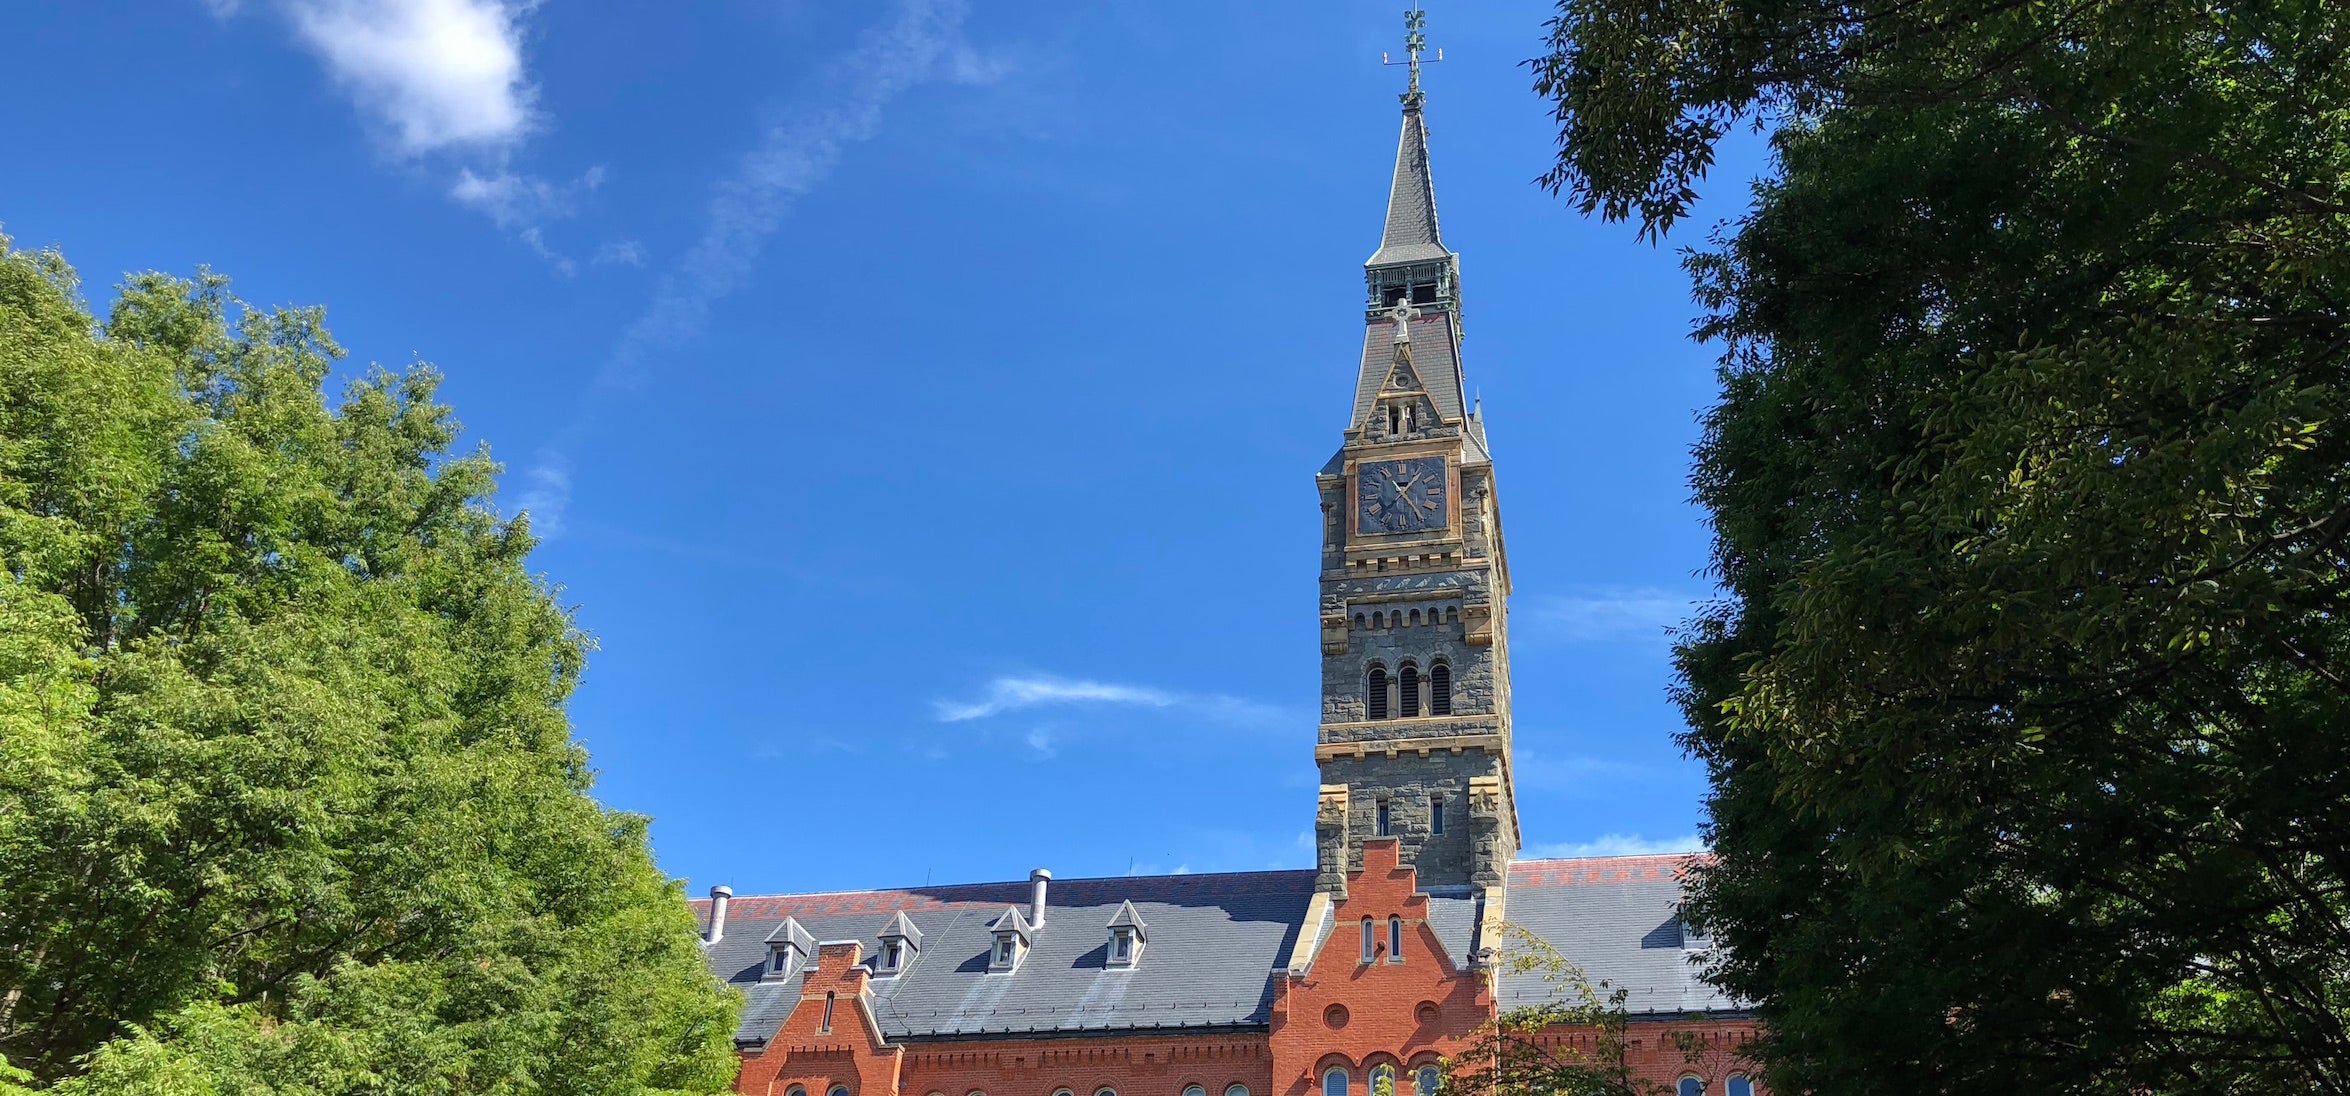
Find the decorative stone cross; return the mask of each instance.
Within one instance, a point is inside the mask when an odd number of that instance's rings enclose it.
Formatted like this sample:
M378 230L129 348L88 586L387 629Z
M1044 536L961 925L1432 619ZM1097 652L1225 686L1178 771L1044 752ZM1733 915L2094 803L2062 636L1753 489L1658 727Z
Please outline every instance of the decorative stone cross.
M1399 299L1396 304L1383 313L1395 323L1394 343L1403 344L1410 342L1409 321L1421 312L1407 300Z

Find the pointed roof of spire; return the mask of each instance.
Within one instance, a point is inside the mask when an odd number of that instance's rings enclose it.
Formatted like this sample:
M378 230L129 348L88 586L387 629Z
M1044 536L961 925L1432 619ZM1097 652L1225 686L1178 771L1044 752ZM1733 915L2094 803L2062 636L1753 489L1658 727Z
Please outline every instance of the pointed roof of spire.
M1404 96L1403 118L1382 244L1366 265L1375 266L1442 259L1449 254L1440 239L1420 93L1415 89Z

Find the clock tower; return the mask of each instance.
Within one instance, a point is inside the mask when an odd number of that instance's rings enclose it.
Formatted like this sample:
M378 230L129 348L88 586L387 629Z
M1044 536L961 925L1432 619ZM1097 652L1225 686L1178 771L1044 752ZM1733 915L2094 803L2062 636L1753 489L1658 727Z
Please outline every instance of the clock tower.
M1319 887L1343 896L1348 871L1362 867L1364 840L1392 836L1425 890L1484 894L1495 907L1519 842L1511 773L1506 607L1509 584L1492 463L1478 406L1464 398L1459 260L1440 240L1429 164L1415 24L1411 41L1411 72L1383 237L1367 264L1363 351L1342 447L1316 477L1323 519L1320 594L1323 689L1316 753L1321 779L1317 829Z

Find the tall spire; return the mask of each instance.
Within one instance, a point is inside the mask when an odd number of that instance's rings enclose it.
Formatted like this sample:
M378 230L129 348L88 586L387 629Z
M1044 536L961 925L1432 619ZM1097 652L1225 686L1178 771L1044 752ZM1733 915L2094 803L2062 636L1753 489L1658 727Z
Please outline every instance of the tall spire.
M1402 97L1403 118L1382 245L1366 264L1374 266L1435 260L1448 254L1440 240L1422 109L1424 97L1419 85L1421 53L1425 47L1424 15L1417 7L1406 13L1409 85Z

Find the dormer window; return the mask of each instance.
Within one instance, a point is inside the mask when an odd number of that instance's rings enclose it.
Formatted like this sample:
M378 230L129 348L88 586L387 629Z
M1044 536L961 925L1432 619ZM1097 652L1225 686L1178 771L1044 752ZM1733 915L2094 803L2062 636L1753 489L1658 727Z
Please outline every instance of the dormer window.
M1109 925L1110 939L1105 965L1112 968L1131 968L1137 964L1146 942L1147 927L1130 901L1122 903Z
M1030 943L1032 931L1029 923L1018 907L1008 907L990 927L994 940L989 967L991 973L1007 973L1016 969Z
M788 916L766 939L768 950L767 963L761 973L762 982L787 979L798 974L809 958L816 954L815 938L796 919Z
M903 912L895 914L879 935L880 949L875 963L874 972L876 976L892 976L903 971L918 953L921 946L921 932Z

